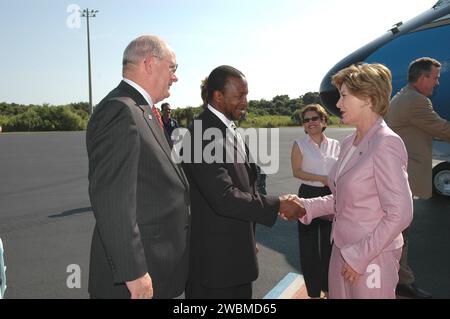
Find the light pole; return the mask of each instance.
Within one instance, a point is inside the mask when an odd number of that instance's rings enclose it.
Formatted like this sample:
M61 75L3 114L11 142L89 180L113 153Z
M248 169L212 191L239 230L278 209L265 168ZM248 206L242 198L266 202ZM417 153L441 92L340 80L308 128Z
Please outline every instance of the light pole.
M91 70L90 49L90 35L89 22L89 18L95 17L98 12L98 10L89 10L88 8L81 11L81 17L86 17L87 21L87 37L88 57L88 69L89 89L89 114L91 115L93 110L92 99L92 93L91 74Z

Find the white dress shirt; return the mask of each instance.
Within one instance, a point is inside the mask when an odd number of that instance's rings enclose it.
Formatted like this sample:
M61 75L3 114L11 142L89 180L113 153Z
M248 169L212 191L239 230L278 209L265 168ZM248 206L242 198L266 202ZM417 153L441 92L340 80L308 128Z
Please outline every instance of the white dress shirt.
M222 121L232 133L236 138L238 143L238 149L242 154L245 159L246 155L246 150L244 141L242 137L238 131L235 129L237 128L235 123L227 118L224 114L217 110L212 106L208 103L208 109Z
M150 107L152 107L153 106L153 102L151 96L140 86L136 83L131 80L124 78L123 79L124 83L125 82L137 90L144 98Z

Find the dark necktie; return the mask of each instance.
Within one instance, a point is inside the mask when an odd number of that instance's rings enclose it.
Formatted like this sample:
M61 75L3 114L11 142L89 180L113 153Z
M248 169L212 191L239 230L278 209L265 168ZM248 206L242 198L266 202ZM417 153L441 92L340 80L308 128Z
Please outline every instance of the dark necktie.
M155 106L153 105L151 109L152 109L152 112L156 118L161 128L162 131L163 129L163 124L161 116L159 112Z

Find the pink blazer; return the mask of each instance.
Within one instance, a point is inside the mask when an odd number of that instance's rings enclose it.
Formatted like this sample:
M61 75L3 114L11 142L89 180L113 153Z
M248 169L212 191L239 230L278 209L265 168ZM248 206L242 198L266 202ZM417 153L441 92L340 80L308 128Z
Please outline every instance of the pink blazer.
M303 199L307 214L300 221L305 224L309 224L314 218L330 214L334 214L333 226L330 238L340 250L343 258L357 273L364 274L371 261L383 251L395 250L403 247L403 238L401 232L411 223L413 215L412 196L408 182L407 169L407 153L403 142L400 137L389 128L381 117L372 127L360 143L339 176L337 176L339 166L352 145L356 133L346 138L342 144L339 158L328 176L329 183L332 195L310 199Z

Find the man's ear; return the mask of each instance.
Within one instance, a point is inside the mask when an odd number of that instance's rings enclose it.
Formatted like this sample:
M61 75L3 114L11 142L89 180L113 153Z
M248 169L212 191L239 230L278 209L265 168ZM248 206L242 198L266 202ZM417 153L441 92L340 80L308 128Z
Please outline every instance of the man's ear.
M213 100L220 104L222 103L223 99L223 93L221 91L217 90L213 92Z
M149 54L143 61L143 66L146 72L151 73L152 73L155 61L155 57L151 54Z

